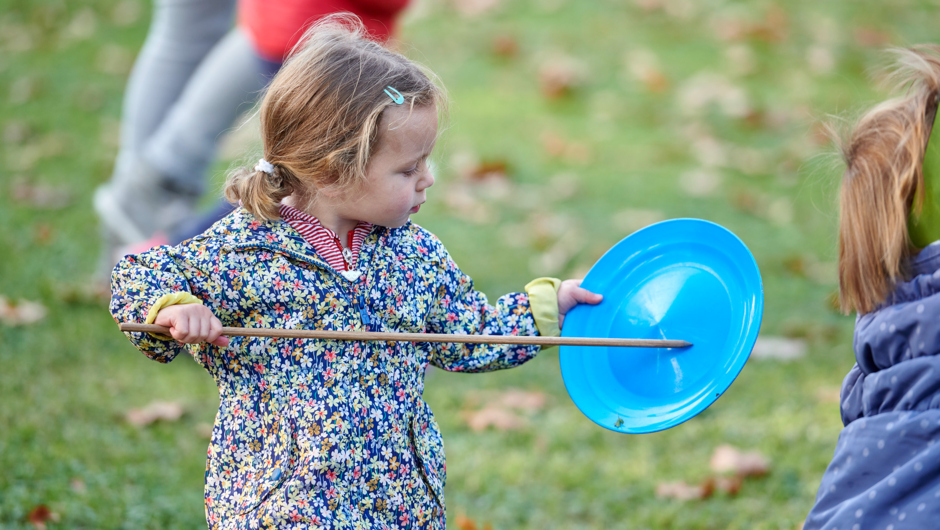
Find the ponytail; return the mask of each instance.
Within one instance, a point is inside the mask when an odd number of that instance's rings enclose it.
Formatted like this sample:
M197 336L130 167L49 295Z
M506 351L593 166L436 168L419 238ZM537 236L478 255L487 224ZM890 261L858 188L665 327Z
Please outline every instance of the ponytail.
M225 198L233 204L239 204L254 216L264 220L271 220L279 218L279 205L282 199L290 195L299 188L299 180L288 168L274 163L270 173L258 168L242 167L234 170L228 175L224 189Z
M923 159L937 107L937 96L940 89L940 46L921 46L908 50L893 50L898 59L898 64L889 76L905 94L877 105L860 119L845 141L836 140L846 165L840 196L839 257L840 306L844 313L854 310L861 314L870 312L887 299L896 282L908 278L908 260L918 249L912 244L908 229L908 220L913 208L915 215L921 211L924 195Z

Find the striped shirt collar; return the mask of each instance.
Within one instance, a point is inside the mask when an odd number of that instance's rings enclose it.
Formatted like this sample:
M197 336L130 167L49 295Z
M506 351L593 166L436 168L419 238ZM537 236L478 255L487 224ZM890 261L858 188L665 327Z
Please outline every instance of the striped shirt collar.
M358 257L363 242L374 227L371 223L359 222L355 229L349 232L346 244L342 244L337 234L320 223L318 219L286 204L279 204L279 214L281 219L289 225L303 237L306 242L313 246L318 256L337 271L351 271L357 268Z

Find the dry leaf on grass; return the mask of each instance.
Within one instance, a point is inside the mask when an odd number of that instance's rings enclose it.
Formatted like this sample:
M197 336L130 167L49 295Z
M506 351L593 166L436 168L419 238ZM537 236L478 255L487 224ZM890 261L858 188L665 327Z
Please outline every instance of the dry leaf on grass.
M494 38L491 44L491 50L494 56L505 58L512 58L517 56L519 51L519 46L517 40L512 35L502 34Z
M125 420L132 425L139 427L149 425L159 420L173 422L177 421L182 417L184 410L180 403L176 402L167 402L155 401L142 408L129 410L125 415Z
M549 99L559 99L568 95L585 81L587 77L587 71L585 63L573 57L562 55L557 55L544 61L539 69L539 79L542 95Z
M713 494L714 490L713 483L706 481L704 483L696 485L690 485L682 481L660 483L656 487L656 496L660 498L681 500L679 501L698 500L707 498Z
M111 13L111 19L114 24L118 26L124 27L132 25L138 21L143 13L143 8L142 3L138 0L122 0L114 7Z
M805 357L807 350L807 345L804 340L791 338L771 336L759 336L752 350L752 356L757 359L773 359L783 361L791 361Z
M483 409L475 411L466 411L461 414L470 428L474 431L479 432L491 427L497 430L504 431L518 429L526 425L526 421L521 417L510 410L493 406L489 406Z
M81 494L85 494L87 491L87 487L83 479L77 477L73 477L70 481L70 489L76 493Z
M501 392L483 394L474 392L467 395L465 404L475 407L482 401L482 407L477 410L467 410L461 414L472 430L481 431L491 427L497 430L512 430L524 427L528 424L525 418L518 413L531 414L544 408L547 402L547 395L537 391L526 391L519 389L511 388Z
M755 476L761 476L768 473L770 467L769 460L763 455L756 451L744 452L733 446L725 444L717 447L714 452L711 458L710 465L712 470L718 473L731 473L742 477Z
M479 16L498 7L502 0L452 0L453 5L457 12L463 17L468 18Z
M492 525L489 523L484 523L482 527L478 526L476 522L472 519L463 514L458 514L455 519L455 524L459 530L492 530Z
M626 68L632 77L641 82L644 87L650 92L657 93L662 92L668 89L670 84L668 79L662 71L658 58L652 51L646 50L635 50L628 53L625 58L625 62Z
M71 194L68 188L64 186L57 186L42 184L34 184L18 178L11 186L11 197L17 202L27 204L36 208L49 209L60 209L68 206L71 201Z
M853 34L856 44L866 47L881 47L891 42L893 37L889 34L872 27L866 27L862 27L856 28Z
M821 403L828 404L839 404L841 401L841 389L838 387L823 387L818 389L815 393L816 400Z
M46 308L40 303L21 299L15 302L12 302L2 295L0 295L0 321L7 325L12 326L31 324L36 322L44 318L46 314Z
M34 507L27 515L27 521L34 527L40 530L45 530L47 522L57 522L61 519L58 514L52 511L45 505L41 504Z
M687 195L694 197L706 197L714 194L720 187L723 180L721 174L713 170L705 169L695 169L697 170L688 171L680 175L679 180L680 189Z

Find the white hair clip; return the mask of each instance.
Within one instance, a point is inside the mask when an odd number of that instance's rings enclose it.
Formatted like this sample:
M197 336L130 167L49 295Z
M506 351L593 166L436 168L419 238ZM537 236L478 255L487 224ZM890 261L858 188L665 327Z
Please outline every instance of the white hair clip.
M261 171L270 175L274 175L274 165L262 158L258 162L254 167L254 171Z

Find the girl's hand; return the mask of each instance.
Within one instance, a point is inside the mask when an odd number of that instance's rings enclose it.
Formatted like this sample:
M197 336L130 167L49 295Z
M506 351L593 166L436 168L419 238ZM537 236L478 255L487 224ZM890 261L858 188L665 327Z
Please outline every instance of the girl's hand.
M222 325L219 319L215 317L211 310L202 304L179 304L165 307L158 312L154 324L170 328L170 335L176 340L182 343L193 343L208 342L217 346L224 347L229 345L229 338L221 336Z
M595 305L602 301L603 296L589 291L580 287L581 280L568 279L562 282L557 292L559 315L559 329L563 324L565 314L578 304L585 303Z

